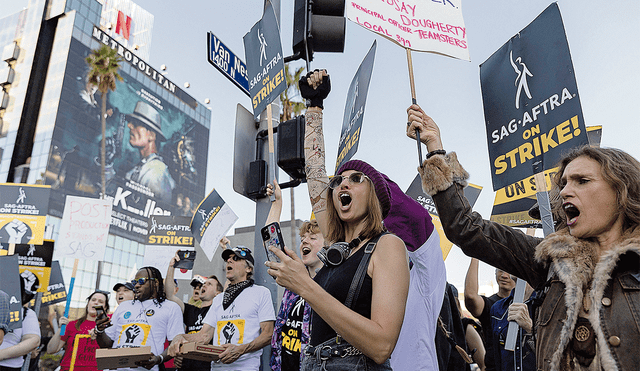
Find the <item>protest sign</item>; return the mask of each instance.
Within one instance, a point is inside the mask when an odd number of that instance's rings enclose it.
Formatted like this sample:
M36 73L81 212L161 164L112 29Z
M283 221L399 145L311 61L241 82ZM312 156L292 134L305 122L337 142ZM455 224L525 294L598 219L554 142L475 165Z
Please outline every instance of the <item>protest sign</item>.
M146 245L145 254L143 262L143 266L152 266L158 269L164 276L168 269L170 261L174 256L178 250L184 250L186 249L174 246L152 245ZM192 277L192 271L184 269L174 269L174 279L186 279L190 280ZM189 247L188 249L193 249L193 247Z
M530 24L506 43L479 67L493 187L497 190L533 175L533 163L542 160L545 170L555 166L564 150L588 143L572 62L557 3L553 3Z
M357 151L359 142L367 95L375 58L376 46L377 44L375 40L372 46L359 67L350 85L347 95L348 99L345 106L343 122L338 147L338 156L336 162L336 172L341 165L350 160Z
M46 286L46 290L42 296L42 305L46 306L63 302L65 302L67 297L64 281L60 267L59 261L53 261L51 267L51 273L48 286ZM35 299L33 299L31 306L35 305Z
M44 231L49 201L50 186L5 183L0 185L0 243L32 244L41 245L43 242Z
M218 247L218 242L222 238L238 219L237 215L233 211L220 196L215 189L199 204L197 211L192 218L190 226L193 234L210 261L211 261Z
M50 280L52 260L54 248L54 241L50 240L44 240L42 245L26 244L17 244L15 247L15 254L19 255L20 274L27 270L38 276L39 284L38 292L46 292L49 285Z
M56 243L56 249L59 256L66 258L84 259L93 260L103 260L111 218L112 204L111 200L103 200L99 199L74 196L67 196L64 209L60 230L59 237Z
M427 209L432 218L433 223L440 236L440 245L444 259L446 259L451 249L453 244L447 239L435 205L435 203L431 197L423 192L420 175L417 175L405 193L419 203L426 209ZM483 187L469 183L467 187L464 189L464 193L472 208L475 203Z
M470 61L468 49L466 28L462 17L461 0L445 0L439 1L409 0L402 1L390 0L353 0L347 2L347 15L348 19L392 41L405 48L417 51L431 52Z
M149 228L147 238L147 244L143 264L146 266L152 266L157 268L164 275L167 271L171 259L175 254L177 250L189 250L195 252L194 245L194 237L191 231L190 224L191 218L182 216L151 216L149 219ZM174 272L174 278L179 279L191 279L192 273L191 271L180 269Z
M149 218L149 227L147 237L147 246L152 245L178 246L187 247L194 247L193 234L191 233L190 224L191 218L184 216L158 216L154 215Z
M19 260L18 255L11 255L7 256L0 256L0 282L2 283L0 290L4 291L9 297L9 329L12 330L21 327L23 313L22 308L22 301L20 281L21 277L19 271Z
M256 23L244 37L245 54L247 59L249 90L255 119L264 111L268 104L278 98L280 93L286 90L286 79L284 73L284 61L282 55L282 49L278 24L272 5L268 2L262 19Z
M541 228L540 220L530 217L528 211L537 203L536 194L536 189L534 175L527 178L509 185L496 191L495 198L490 220L505 225L514 227ZM589 145L599 148L602 131L602 126L586 126ZM545 181L547 190L553 188L553 180L557 174L558 168L552 168L544 172Z

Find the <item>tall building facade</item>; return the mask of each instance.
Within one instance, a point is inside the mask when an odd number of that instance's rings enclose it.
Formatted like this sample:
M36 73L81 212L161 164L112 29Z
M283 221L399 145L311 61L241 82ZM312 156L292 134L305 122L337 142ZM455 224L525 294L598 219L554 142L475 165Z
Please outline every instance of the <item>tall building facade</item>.
M98 281L100 289L110 291L115 283L123 281L144 265L145 241L149 215L192 215L199 201L204 197L211 112L147 62L154 17L128 0L30 0L28 8L0 20L0 86L0 182L19 182L50 185L51 190L45 238L56 240L67 195L101 198L101 93L86 80L89 69L86 59L93 51L105 45L116 50L122 60L115 91L107 93L106 123L106 198L112 200L113 207L110 231L103 263L81 259L76 276L72 307L83 307ZM54 259L60 261L64 277L70 277L74 259L55 254Z

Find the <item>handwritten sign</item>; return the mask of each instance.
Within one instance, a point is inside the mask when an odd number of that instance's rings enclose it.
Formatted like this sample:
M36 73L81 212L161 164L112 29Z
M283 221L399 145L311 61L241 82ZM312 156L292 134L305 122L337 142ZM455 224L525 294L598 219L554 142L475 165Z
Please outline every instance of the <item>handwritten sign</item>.
M468 49L467 36L461 9L461 0L433 0L429 1L419 0L353 0L347 2L347 15L348 19L371 31L387 38L403 47L418 51L433 52L464 60L470 60Z
M111 218L112 204L111 200L102 200L98 199L73 196L67 196L65 204L59 237L56 243L56 249L63 257L68 258L95 260L103 260Z

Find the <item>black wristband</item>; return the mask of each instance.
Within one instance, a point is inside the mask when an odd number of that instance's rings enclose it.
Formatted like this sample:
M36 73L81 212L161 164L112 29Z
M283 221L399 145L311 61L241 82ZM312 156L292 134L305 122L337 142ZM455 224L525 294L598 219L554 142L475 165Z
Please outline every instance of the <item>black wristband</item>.
M426 156L426 159L428 159L434 156L439 154L442 155L446 155L446 151L443 149L440 149L429 152Z

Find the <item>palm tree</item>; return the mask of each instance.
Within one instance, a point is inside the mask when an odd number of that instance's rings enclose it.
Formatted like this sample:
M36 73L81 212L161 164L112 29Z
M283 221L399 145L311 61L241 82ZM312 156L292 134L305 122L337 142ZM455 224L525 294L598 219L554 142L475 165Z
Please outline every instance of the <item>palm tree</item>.
M299 89L298 82L306 68L303 66L297 68L293 74L290 73L289 64L285 64L285 72L287 88L280 96L282 107L282 112L280 118L281 123L301 114L306 107L305 103L302 101ZM295 244L296 232L294 229L295 216L294 187L290 187L290 192L291 214L290 235L292 244Z
M298 83L305 69L305 66L298 67L293 74L290 73L289 64L285 64L285 72L287 87L285 91L280 94L280 98L282 105L282 112L280 118L280 123L289 120L293 117L302 113L305 108L305 104L301 98Z
M106 112L107 94L109 90L115 91L116 87L116 81L122 81L123 79L117 72L120 67L120 63L123 59L118 55L116 50L104 45L94 51L85 59L90 68L88 76L88 83L97 87L97 89L101 94L101 119L102 131L101 154L101 181L102 179L101 199L104 199L106 194L105 163L106 151L105 147L106 131Z

